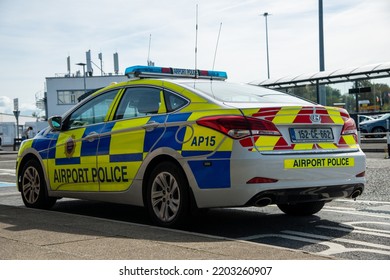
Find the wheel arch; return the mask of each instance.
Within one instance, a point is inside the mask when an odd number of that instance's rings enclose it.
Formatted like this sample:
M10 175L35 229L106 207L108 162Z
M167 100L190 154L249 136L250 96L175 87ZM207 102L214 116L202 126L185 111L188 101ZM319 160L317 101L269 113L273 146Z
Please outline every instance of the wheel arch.
M18 165L17 176L17 182L18 190L21 191L20 180L21 173L23 170L23 168L27 162L31 160L35 160L40 166L42 170L44 177L45 177L46 185L47 187L47 182L46 171L39 156L33 153L27 153L22 157L21 161Z
M184 177L187 182L188 188L188 192L190 205L190 209L191 208L196 205L196 200L193 191L189 182L187 174L177 159L172 156L166 154L162 154L157 156L151 160L145 170L144 175L143 173L142 188L142 196L143 204L146 205L146 196L148 180L154 168L159 164L163 162L170 162L176 165L184 175Z

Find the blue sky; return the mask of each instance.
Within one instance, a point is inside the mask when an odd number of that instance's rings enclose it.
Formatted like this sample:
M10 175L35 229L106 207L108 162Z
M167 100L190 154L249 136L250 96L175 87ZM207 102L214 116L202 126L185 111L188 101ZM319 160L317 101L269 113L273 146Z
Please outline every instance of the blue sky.
M129 65L145 64L148 57L149 36L152 35L150 58L159 66L193 68L195 64L195 37L196 7L198 3L199 24L197 66L201 69L212 69L220 22L222 25L214 69L228 71L229 80L245 82L267 79L264 11L271 14L268 18L270 69L271 78L319 71L318 44L318 0L243 0L239 1L225 0L148 0L144 1L122 0L79 1L71 0L0 0L0 112L11 113L13 109L13 98L19 98L21 114L28 115L35 111L35 95L43 94L45 78L67 72L66 57L71 56L71 72L80 70L76 63L85 61L85 52L91 49L92 61L99 65L98 53L103 52L103 71L113 72L113 53L119 53L120 73ZM390 61L390 0L324 0L325 67L327 71ZM101 72L94 67L95 75Z

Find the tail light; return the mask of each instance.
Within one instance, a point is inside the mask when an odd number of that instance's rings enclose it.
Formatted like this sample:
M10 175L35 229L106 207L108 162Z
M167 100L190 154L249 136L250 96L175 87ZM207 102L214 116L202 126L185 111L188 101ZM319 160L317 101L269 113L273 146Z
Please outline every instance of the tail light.
M213 129L231 137L231 138L238 139L253 135L281 135L277 128L272 122L255 118L247 118L243 116L212 116L202 118L196 121L198 125L199 125Z
M350 118L345 121L341 134L343 135L347 135L352 134L357 135L357 128L355 122L352 118Z

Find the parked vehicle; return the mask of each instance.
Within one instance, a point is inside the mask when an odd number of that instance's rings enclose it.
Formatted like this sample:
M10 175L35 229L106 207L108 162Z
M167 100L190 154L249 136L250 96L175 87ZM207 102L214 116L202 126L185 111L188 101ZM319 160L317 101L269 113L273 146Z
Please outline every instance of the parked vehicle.
M389 131L390 115L390 113L389 113L382 115L380 118L366 121L359 124L360 131L363 133L374 133L370 135L370 134L366 135L366 137L369 137L382 138L386 136L384 132Z
M375 119L374 118L370 116L364 115L359 115L358 118L358 122L359 124L366 121L371 120Z

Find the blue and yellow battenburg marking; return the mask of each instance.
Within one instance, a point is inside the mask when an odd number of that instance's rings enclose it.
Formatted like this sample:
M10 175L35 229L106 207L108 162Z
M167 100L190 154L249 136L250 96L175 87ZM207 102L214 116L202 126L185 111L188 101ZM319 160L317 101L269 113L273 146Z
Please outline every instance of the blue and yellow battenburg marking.
M180 153L182 157L188 159L188 163L195 177L200 188L230 188L230 160L233 140L221 134L193 123L192 125L187 124L199 117L189 112L169 115L161 115L103 123L59 133L50 133L44 138L37 138L33 140L32 145L39 152L45 163L51 185L51 189L56 190L79 191L124 191L130 187L143 161L150 152L163 147L172 149ZM142 127L149 122L154 122L160 125L149 132ZM91 141L86 137L92 132L97 133L100 137ZM215 174L221 174L217 181Z

